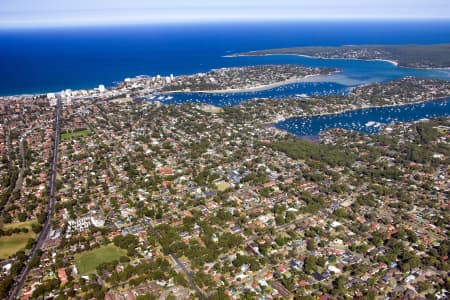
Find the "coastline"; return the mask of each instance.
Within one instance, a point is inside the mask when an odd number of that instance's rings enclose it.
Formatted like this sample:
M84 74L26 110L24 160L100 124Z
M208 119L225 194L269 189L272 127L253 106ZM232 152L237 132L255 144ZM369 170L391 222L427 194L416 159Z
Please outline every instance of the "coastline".
M318 56L314 56L301 54L277 53L276 53L254 54L253 55L251 51L247 54L239 54L223 56L224 57L230 58L239 57L247 57L251 56L255 57L260 56L295 56L307 58L312 59L333 60L344 60L365 61L376 61L387 62L397 67L408 68L413 68L411 67L406 67L400 66L398 62L393 60L385 59L371 59L349 58L330 58ZM431 68L434 69L447 69L445 68ZM416 68L419 69L427 69L425 68Z
M164 95L182 93L193 93L214 94L221 93L225 94L242 93L248 93L268 90L285 85L304 82L309 78L318 78L328 76L337 73L342 73L344 74L342 70L338 70L327 74L321 74L307 75L301 78L297 78L263 85L245 88L225 89L190 91L181 91L183 90L157 92L157 94ZM398 68L422 70L449 71L450 67L435 68L433 67L414 67L402 66L396 60L382 59L369 59L347 58L330 58L324 57L290 53L268 53L258 54L256 50L249 52L224 55L222 57L227 58L269 56L296 56L311 59L334 60L357 61L379 61L388 63ZM48 93L58 93L62 90L52 90L46 91L28 92L15 94L4 94L0 95L0 98L6 99L20 97L30 97L44 95ZM87 90L89 91L95 89L95 84L92 87L70 88L70 90L75 91ZM131 78L148 77L151 75L136 75ZM116 85L110 85L106 87L113 87ZM441 79L445 81L449 79Z
M189 91L167 91L157 93L163 95L183 93L191 93L214 94L222 94L220 93L229 94L238 93L255 92L269 90L278 87L290 84L305 82L306 79L311 78L323 76L328 76L332 74L342 72L340 71L334 71L336 72L331 72L327 74L317 74L307 75L301 78L296 78L264 85L246 88L227 89L221 90L205 90L195 91L197 90Z
M263 91L290 84L305 82L309 78L324 76L329 76L333 74L343 72L339 70L325 74L311 74L300 78L296 78L277 82L269 84L246 88L227 89L221 90L211 90L189 91L185 91L179 90L175 91L171 91L155 92L155 94L161 95L165 95L183 93L193 93L214 94L223 93L227 94L253 92ZM48 93L58 93L61 91L53 91L51 92L47 92L29 93L9 95L0 96L2 98L29 97L44 95ZM95 87L91 88L83 89L75 89L72 91L89 90L94 90ZM133 78L135 78L145 75L140 75Z
M352 109L345 109L340 111L324 113L308 115L304 116L297 116L291 117L284 119L286 120L290 118L303 117L314 117L331 115L335 115L352 111L367 109L378 108L400 107L402 106L418 104L434 101L450 100L450 95L446 97L428 99L415 102L386 105L376 105L360 107Z
M283 120L277 121L272 121L265 123L268 127L272 128L279 133L286 134L296 137L300 137L286 130L280 129L275 126L277 123L286 121L287 120L295 118L309 118L341 114L349 112L367 109L382 108L392 108L404 106L409 105L419 104L433 101L437 101L450 100L450 95L445 97L423 100L415 102L387 105L377 105L361 107L350 109L346 109L338 111L307 115L303 115L293 116L284 117Z
M286 130L281 129L275 126L277 124L275 123L266 123L265 126L271 130L275 132L275 134L278 134L284 136L288 136L293 137L298 139L303 140L309 141L313 143L320 143L320 134L316 136L302 136L296 135Z
M423 70L446 71L450 70L450 67L443 67L439 68L431 67L420 67L402 66L396 60L382 59L369 59L347 58L330 58L324 57L290 53L265 53L261 54L255 53L257 51L253 51L249 52L224 55L220 57L227 58L269 56L296 56L311 59L334 60L359 61L379 61L388 63L398 68L417 70ZM297 78L293 80L288 80L271 84L245 88L221 90L182 91L170 91L158 92L162 95L173 93L235 93L256 92L270 89L289 84L302 82L311 77L329 76L335 73L342 73L342 70L338 71L325 74L321 74L307 75L302 78ZM0 94L0 97L4 99L19 97L30 97L42 95L49 93L57 93L67 88L56 89L58 90L53 89L36 91L37 92L12 93ZM82 87L68 88L73 91L88 90L92 90L96 88L95 84L89 87ZM146 77L151 75L136 75L131 78ZM107 86L108 87L114 87L115 83ZM122 80L116 82L121 82Z
M227 58L244 57L272 56L295 56L302 57L310 59L335 60L342 60L365 61L377 61L386 62L391 64L398 68L412 69L421 70L450 70L450 67L418 67L406 66L400 65L400 63L394 60L386 59L378 59L374 58L372 59L350 58L330 58L318 56L314 56L301 54L287 53L274 53L254 54L251 52L246 53L222 56Z

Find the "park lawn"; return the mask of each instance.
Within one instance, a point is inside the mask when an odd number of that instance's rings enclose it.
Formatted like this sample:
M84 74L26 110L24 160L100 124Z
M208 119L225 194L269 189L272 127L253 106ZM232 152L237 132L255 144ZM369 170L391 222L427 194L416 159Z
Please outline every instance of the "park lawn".
M10 236L4 236L0 237L0 259L6 259L10 256L14 254L18 251L24 249L27 243L29 238L35 238L36 234L32 231L31 230L27 233L24 233L14 234Z
M75 255L75 263L79 274L88 274L96 272L96 267L102 263L111 262L115 260L119 260L120 256L126 256L126 251L117 247L111 244L104 246L88 251L80 253Z
M22 233L14 234L10 236L4 236L0 237L0 259L5 259L14 254L20 250L24 250L29 238L35 238L36 234L32 230L32 224L37 223L37 220L29 220L31 221L20 222L5 224L3 228L4 230L16 228L28 228L29 232L27 233Z
M5 230L9 229L20 228L28 228L31 232L32 228L32 224L37 223L37 221L35 220L31 220L23 222L19 222L4 224L4 228Z
M224 181L221 181L216 183L216 188L221 192L222 192L232 187L231 186L229 183L228 183Z
M205 105L201 107L202 110L208 113L219 113L223 112L223 108L214 106L212 105Z
M71 140L71 139L83 137L88 136L92 134L92 131L88 129L84 129L86 130L81 130L72 132L62 133L61 136L61 140Z

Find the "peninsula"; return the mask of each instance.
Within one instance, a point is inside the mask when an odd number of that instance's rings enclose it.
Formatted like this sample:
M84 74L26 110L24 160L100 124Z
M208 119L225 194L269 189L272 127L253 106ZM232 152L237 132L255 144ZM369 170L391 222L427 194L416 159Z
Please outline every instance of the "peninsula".
M412 68L450 68L450 44L435 44L433 45L346 45L339 47L306 47L284 48L254 51L236 54L233 56L251 56L274 55L296 55L316 58L333 59L347 59L370 60L384 60L392 62L398 66Z
M260 65L256 66L250 66L226 68L215 69L205 73L199 73L192 75L179 76L166 79L165 85L161 87L161 92L236 92L251 91L267 89L282 85L301 81L310 76L327 75L331 73L340 71L336 68L328 68L306 67L295 65Z

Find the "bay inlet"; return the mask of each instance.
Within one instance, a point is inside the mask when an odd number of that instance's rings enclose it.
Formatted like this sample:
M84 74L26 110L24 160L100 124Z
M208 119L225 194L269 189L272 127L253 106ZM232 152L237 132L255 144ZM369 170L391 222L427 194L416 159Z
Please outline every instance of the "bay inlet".
M332 114L298 117L291 118L274 124L275 128L282 130L301 137L317 137L324 131L337 128L362 132L368 134L378 134L382 128L388 126L393 123L404 122L412 122L425 119L450 116L450 98L445 98L423 102L403 105L365 108Z

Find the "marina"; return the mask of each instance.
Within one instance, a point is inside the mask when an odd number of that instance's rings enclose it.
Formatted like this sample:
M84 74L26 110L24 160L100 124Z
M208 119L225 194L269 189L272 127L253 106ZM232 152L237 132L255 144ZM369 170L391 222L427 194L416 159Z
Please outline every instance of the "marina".
M221 107L226 106L238 105L244 101L245 101L257 98L273 98L278 99L291 97L298 98L302 98L316 96L347 95L349 87L340 84L329 82L301 82L281 86L270 89L251 92L217 93L193 92L172 93L161 95L153 95L138 99L142 101L159 101L163 104L176 104L188 102L208 104Z
M297 117L276 123L274 126L279 129L301 137L313 137L317 138L324 131L336 128L357 131L369 134L377 134L384 128L394 123L418 121L422 119L450 116L450 98L445 99L433 100L425 102L395 106L377 107L361 109L332 114L303 117Z

